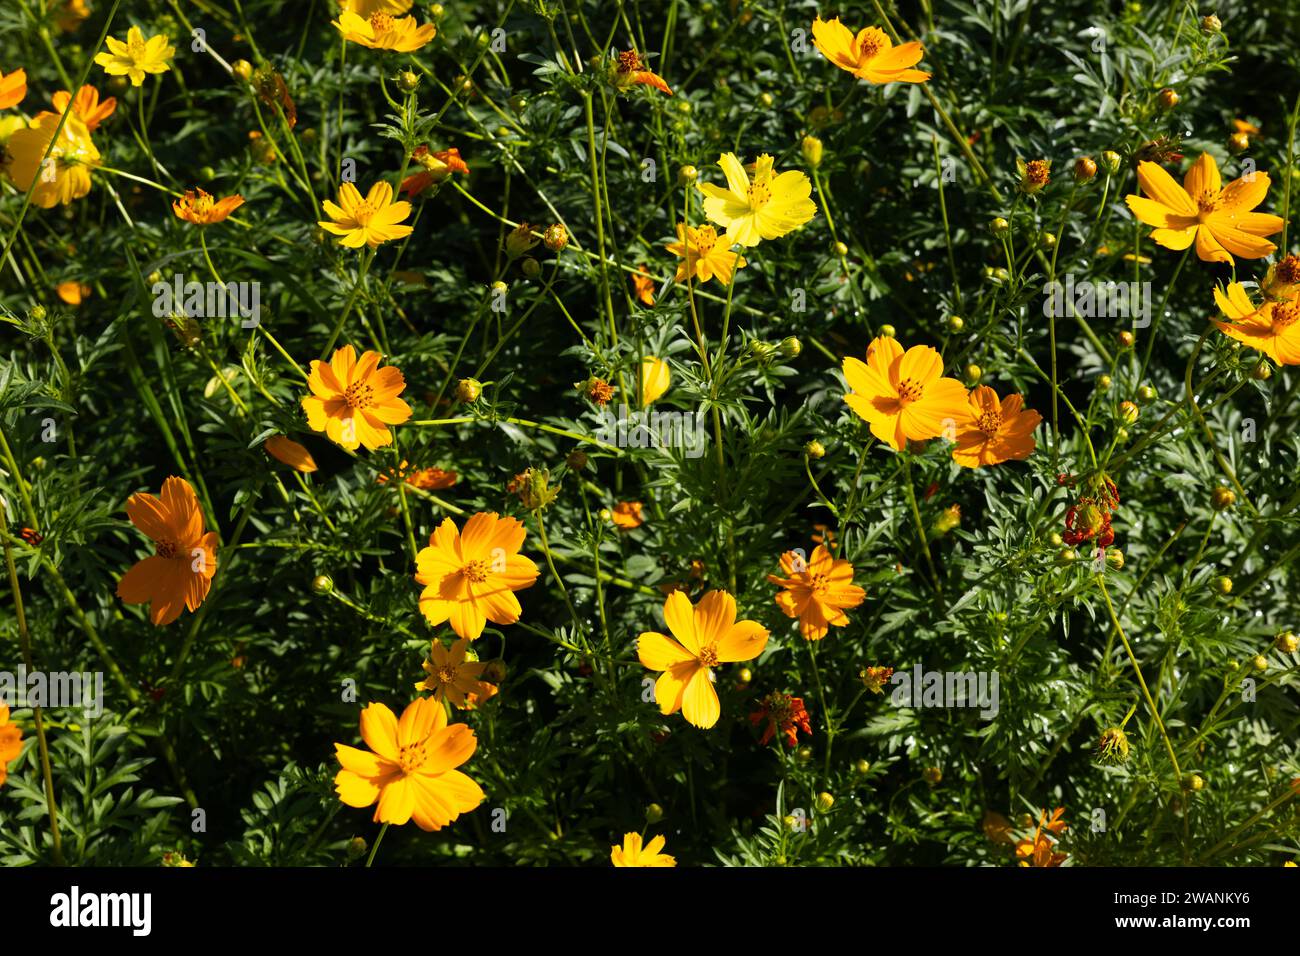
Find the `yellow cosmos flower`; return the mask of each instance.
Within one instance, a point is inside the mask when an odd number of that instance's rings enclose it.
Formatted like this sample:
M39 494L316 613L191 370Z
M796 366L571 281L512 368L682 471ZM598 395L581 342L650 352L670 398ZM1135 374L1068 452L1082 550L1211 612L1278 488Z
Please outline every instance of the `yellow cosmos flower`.
M720 155L718 165L723 170L728 185L726 189L713 184L698 184L697 188L705 196L704 211L709 220L725 228L729 242L753 247L763 240L784 236L812 219L817 210L810 198L812 184L803 172L792 170L776 175L773 166L773 158L767 154L760 155L753 168L753 180L733 152Z
M522 609L513 592L531 587L539 575L538 565L518 552L527 534L524 526L515 518L501 518L494 512L474 514L466 523L462 533L451 518L446 518L430 537L429 546L418 552L416 582L425 586L419 600L420 609L430 624L436 626L449 622L459 637L473 640L479 638L488 620L499 625L511 624L519 619Z
M349 12L368 19L372 14L380 12L395 16L407 13L414 4L414 0L338 0L342 12Z
M1037 411L1023 409L1023 398L1015 393L1000 401L993 388L981 385L973 389L969 394L970 417L960 423L952 453L953 460L961 466L972 468L1027 458L1035 448L1033 432L1042 419Z
M170 70L170 61L176 52L165 35L155 35L146 40L139 27L132 26L128 31L125 43L110 36L105 39L109 50L96 55L94 61L110 76L128 76L133 86L141 86L146 74L158 74Z
M667 250L680 258L675 278L679 283L691 277L703 283L715 277L724 285L731 285L735 269L746 266L746 262L739 254L729 251L730 242L719 244L717 233L713 226L706 225L695 228L679 223L676 227L678 241L665 246Z
M622 847L617 845L611 846L611 861L614 867L646 867L667 868L676 866L675 857L661 853L667 840L661 835L654 837L644 847L641 835L634 832L627 832Z
M377 368L382 357L375 351L365 351L358 361L350 344L336 350L330 361L312 360L308 380L312 393L300 401L313 431L324 432L330 440L352 451L362 445L372 451L393 442L388 426L399 424L409 419L413 410L398 396L406 387L402 373L395 367Z
M461 637L448 649L438 639L432 640L430 658L422 666L428 677L415 685L416 689L431 692L434 699L440 702L449 702L457 708L472 708L474 699L486 699L496 694L496 687L479 679L487 664L476 660L467 660L469 640Z
M1300 292L1281 300L1268 300L1261 306L1256 307L1241 284L1233 282L1227 288L1226 294L1216 286L1214 296L1220 310L1232 321L1226 322L1214 320L1217 328L1225 334L1267 355L1280 365L1296 365L1300 363Z
M236 209L246 202L241 195L237 194L217 200L201 188L194 190L186 190L182 199L173 202L173 211L177 217L197 225L208 225L222 222Z
M265 440L262 447L270 456L294 469L302 473L312 473L317 471L318 467L313 457L305 446L282 435L275 435Z
M373 49L401 52L412 52L426 45L436 34L436 26L431 23L418 26L414 17L395 18L387 12L374 12L367 19L350 12L343 12L338 21L332 21L345 40Z
M867 363L851 357L844 359L843 372L851 390L844 399L859 416L871 425L871 433L897 451L902 450L908 440L920 441L946 434L955 435L957 429L970 415L967 390L958 380L942 377L943 361L938 352L927 346L915 346L905 351L894 338L882 336L874 339L867 351Z
M93 133L100 124L115 112L117 101L115 97L109 97L101 102L98 89L88 84L81 87L74 99L67 90L57 91L52 97L52 103L57 113L62 114L71 103L74 115L86 125L88 131Z
M0 71L0 109L9 108L17 105L25 98L27 91L27 79L25 71L21 68L6 74Z
M912 68L925 54L920 42L909 42L895 47L886 33L874 26L865 28L856 34L840 22L838 16L827 23L818 16L812 25L814 45L831 63L861 79L877 85L895 82L926 82L932 74Z
M39 207L48 209L58 204L67 204L88 194L91 184L91 167L99 165L101 155L91 140L89 131L84 123L74 116L68 116L56 141L55 133L60 121L60 115L44 111L34 119L29 127L13 132L5 146L12 159L8 167L9 176L18 189L25 192L36 181L31 201ZM48 159L43 162L48 148Z
M849 620L845 610L859 606L865 598L865 591L852 583L854 568L848 560L834 558L826 547L819 545L814 550L810 560L795 552L787 552L780 557L780 564L785 577L769 574L768 581L785 589L776 595L775 601L786 616L799 619L799 632L807 640L819 640L825 637L830 626L845 627Z
M342 768L335 777L336 791L343 804L360 809L377 803L373 822L402 825L413 820L424 831L437 831L478 806L484 798L483 790L469 777L457 769L471 757L478 745L473 731L465 724L449 725L445 706L431 698L419 698L406 707L399 721L386 705L371 702L361 713L360 733L370 751L335 743L336 754Z
M762 654L770 633L758 622L750 620L736 621L735 599L727 591L716 590L706 593L694 609L684 592L676 591L668 596L663 609L664 618L673 638L657 632L643 632L637 642L639 660L649 669L662 672L655 685L655 698L663 715L669 715L681 711L688 722L703 729L712 728L720 716L720 702L714 686L713 668L721 664L751 660Z
M1181 251L1195 242L1197 257L1203 261L1233 263L1233 255L1249 259L1263 258L1275 251L1276 245L1264 238L1283 230L1283 220L1275 215L1252 212L1266 197L1270 184L1268 173L1254 172L1223 186L1216 162L1209 153L1202 153L1189 169L1181 187L1161 166L1149 161L1139 162L1137 170L1138 181L1146 197L1131 194L1126 197L1126 203L1137 219L1155 228L1149 236L1164 248Z
M663 359L651 356L645 356L642 361L641 376L642 406L647 406L659 399L669 389L671 382L671 373L667 364Z
M8 764L21 754L22 746L22 736L20 728L9 720L10 711L9 706L0 700L0 785L4 784L7 778Z
M411 203L404 201L393 202L393 189L387 182L382 180L373 184L364 200L353 183L343 183L339 190L337 204L325 199L321 205L331 221L319 221L318 225L330 233L341 237L339 241L344 247L355 248L366 245L373 249L383 242L403 238L412 232L412 226L400 225L411 213Z

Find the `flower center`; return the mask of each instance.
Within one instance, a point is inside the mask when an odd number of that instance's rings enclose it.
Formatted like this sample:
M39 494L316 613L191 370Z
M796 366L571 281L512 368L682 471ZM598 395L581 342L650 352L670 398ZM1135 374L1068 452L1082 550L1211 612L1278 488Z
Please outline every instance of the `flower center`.
M1202 221L1208 216L1217 210L1220 204L1219 198L1219 194L1206 190L1201 193L1197 199L1199 214L1198 218Z
M487 580L489 571L487 563L482 560L472 560L463 567L462 572L467 579L474 583L481 583Z
M897 389L900 401L907 403L919 401L923 397L924 391L924 385L911 378L904 378L899 383Z
M456 668L449 664L440 667L437 673L437 679L444 684L450 684L454 682L456 678Z
M869 60L877 55L881 49L881 42L875 37L870 35L863 38L858 49L859 60Z
M751 209L756 211L761 209L768 204L772 197L772 193L769 185L765 182L758 182L756 181L749 186L747 192L747 196Z
M985 411L978 417L977 422L978 426L982 432L991 437L995 436L1000 429L1003 420L1001 411L989 409Z
M810 575L808 585L813 592L820 593L826 591L829 586L829 579L827 575L819 573Z
M1300 319L1300 306L1295 299L1275 306L1272 313L1272 322L1274 329L1279 331L1287 328Z
M617 59L617 68L619 73L626 74L637 72L642 69L642 62L638 53L634 50L619 52Z
M146 45L142 37L136 36L130 36L127 45L129 55L136 61L144 59L146 51Z
M391 15L381 12L375 12L369 19L372 30L376 35L390 32L393 27L393 19Z
M1026 178L1030 184L1041 186L1045 185L1049 182L1050 166L1046 160L1032 160L1026 164Z
M1278 262L1275 275L1278 280L1286 284L1294 284L1300 281L1300 257L1293 254L1286 256Z
M156 555L166 559L171 559L176 557L179 551L179 547L175 542L168 540L164 540L156 542Z
M701 256L707 256L711 253L717 242L717 236L715 231L712 226L704 226L697 230L696 237L696 245L697 253Z
M425 762L426 756L425 741L399 747L398 762L404 774L411 774L418 770Z
M376 207L368 200L362 200L355 208L353 214L353 219L361 226L368 226L377 211Z
M357 382L348 386L343 395L344 400L351 409L365 409L374 405L373 390L371 386L361 382Z
M715 645L709 645L702 648L698 655L698 660L701 665L708 667L713 667L719 664L717 649Z
M198 197L191 202L191 207L195 214L201 217L208 215L212 210L214 206L213 198L204 192L200 191Z

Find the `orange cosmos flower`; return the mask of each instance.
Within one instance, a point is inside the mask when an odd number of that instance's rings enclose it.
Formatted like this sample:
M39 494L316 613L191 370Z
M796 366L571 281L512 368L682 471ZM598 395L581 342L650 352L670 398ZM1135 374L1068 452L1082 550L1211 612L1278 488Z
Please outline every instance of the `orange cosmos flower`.
M630 530L639 527L644 523L642 502L618 502L612 510L611 515L613 523L621 530Z
M398 466L392 467L377 476L376 481L381 484L387 484L391 480L404 480L406 485L420 490L440 490L454 486L458 479L457 473L434 467L429 467L411 470L408 462L404 458Z
M667 244L666 250L681 258L674 279L679 282L685 281L689 276L702 283L716 277L721 284L730 286L735 269L746 266L746 261L737 253L730 251L731 239L721 243L714 227L710 224L692 228L679 223L676 227L678 242Z
M519 620L522 610L513 592L533 586L540 572L532 560L518 553L526 535L524 525L514 518L501 518L496 512L475 514L466 523L462 534L449 517L431 534L429 546L418 552L416 582L425 586L419 600L420 609L430 624L436 626L449 622L458 636L472 640L479 638L488 620L502 626Z
M646 867L667 868L676 866L675 857L659 852L664 848L666 841L662 835L654 837L644 847L641 835L634 832L627 832L622 847L615 845L611 846L611 861L614 867Z
M57 91L52 97L52 103L57 113L62 114L71 102L73 114L84 123L88 131L93 133L100 124L115 112L117 101L115 97L109 97L101 102L98 91L94 86L87 84L82 86L74 99L66 90Z
M664 79L646 68L641 56L634 50L618 53L614 84L622 90L634 85L648 85L669 96L675 95Z
M345 10L337 21L332 21L345 40L373 49L409 53L421 48L433 39L437 32L434 24L428 23L419 26L413 16L395 18L387 12L374 12L367 19Z
M340 244L351 249L366 245L373 249L383 242L403 238L411 234L413 227L401 224L411 213L411 204L405 201L393 202L392 186L382 180L373 184L364 200L356 186L351 183L342 183L338 195L339 204L323 199L322 206L331 221L318 221L318 225L325 230L340 237Z
M861 79L877 85L895 82L926 82L932 74L911 68L925 55L920 42L909 42L895 47L885 32L874 26L864 28L855 35L837 17L826 23L818 16L812 25L814 45L833 64Z
M72 280L68 280L58 284L55 289L57 297L66 304L73 306L80 305L83 300L91 294L93 290L90 285Z
M703 729L713 727L720 715L720 702L713 684L712 668L720 664L751 660L761 654L770 634L758 621L736 621L735 599L727 591L716 590L706 593L694 609L684 592L676 591L668 596L663 609L664 618L673 638L657 632L643 632L638 639L638 656L643 665L651 670L662 672L655 685L655 698L663 715L681 711L688 722Z
M350 450L363 446L372 451L393 442L388 426L399 424L409 419L413 410L397 396L406 388L402 373L395 367L377 368L382 357L375 351L365 351L357 361L352 345L347 345L336 350L329 363L312 359L308 381L312 394L303 398L301 402L312 430L325 433L333 441Z
M644 305L651 307L655 304L654 295L655 287L649 268L643 264L638 266L638 271L631 276L635 297Z
M196 190L186 190L183 199L173 202L173 213L179 218L197 225L208 225L222 222L236 209L246 202L241 195L235 194L215 201L213 196L200 188Z
M1041 421L1041 415L1033 410L1024 410L1021 395L1013 394L1000 401L995 391L987 386L979 385L969 393L970 416L960 424L952 454L953 460L962 466L972 468L1000 463L1009 460L1021 460L1029 456L1035 448L1033 432Z
M1216 327L1225 334L1267 355L1280 365L1300 365L1300 318L1300 293L1294 293L1286 299L1267 299L1262 306L1256 307L1241 284L1233 282L1228 286L1226 294L1216 286L1214 296L1220 310L1232 321L1226 322L1214 320Z
M1248 259L1263 258L1276 250L1275 244L1263 238L1283 230L1283 220L1275 215L1252 212L1266 197L1271 182L1267 172L1252 172L1223 187L1216 162L1209 153L1202 153L1189 169L1181 186L1158 164L1146 161L1139 162L1137 169L1138 182L1148 198L1129 194L1125 201L1137 219L1155 228L1150 236L1157 244L1172 250L1185 250L1195 241L1197 257L1204 261L1234 263L1233 255Z
M453 706L464 709L472 709L474 700L485 700L496 694L497 690L495 685L479 680L487 664L476 660L467 660L469 640L460 638L448 649L438 639L432 640L430 658L422 666L428 677L415 685L417 690L431 691L435 700L442 702L449 701Z
M384 704L371 703L361 712L360 733L370 751L335 743L336 755L342 767L334 781L341 802L357 809L377 804L373 822L401 825L413 820L423 831L436 831L456 820L460 814L474 810L484 799L484 792L470 777L456 769L470 758L478 745L473 731L464 724L449 725L445 706L432 698L419 698L406 707L399 721Z
M317 471L318 467L313 457L305 446L282 435L276 435L265 440L263 448L270 456L294 469L302 473L311 473Z
M56 24L62 32L74 32L84 20L88 18L90 13L86 0L64 0L53 10Z
M20 103L25 97L27 92L27 79L25 70L20 68L8 74L0 72L0 109L13 107Z
M1069 827L1062 819L1064 807L1055 809L1049 821L1045 808L1041 813L1039 822L1032 839L1022 839L1016 843L1016 854L1020 858L1020 867L1058 867L1068 858L1068 854L1055 851L1055 841L1042 831L1046 830L1057 836Z
M424 171L410 176L403 180L399 189L411 199L420 195L432 185L442 182L454 173L469 174L469 168L460 156L458 148L434 152L430 151L427 145L422 145L412 152L412 160L422 166Z
M914 346L905 352L895 338L880 336L868 346L866 364L852 357L844 359L843 372L851 390L844 399L859 416L871 425L871 433L897 451L902 450L908 440L919 441L951 433L970 415L966 388L958 380L942 377L943 362L938 352L928 346Z
M6 703L0 700L0 785L4 784L7 778L7 767L8 763L18 758L22 749L22 735L19 727L9 721L10 709Z
M798 552L790 551L781 556L780 565L786 576L768 575L768 581L786 589L776 595L776 603L788 617L799 619L799 632L807 640L819 640L826 636L830 626L844 627L849 621L843 609L859 607L865 597L865 590L852 584L854 568L847 560L834 558L825 546L819 545L814 549L811 559L807 561Z
M217 532L204 532L204 520L194 489L185 479L173 476L166 479L159 498L147 493L132 494L128 499L126 509L131 522L156 544L155 554L136 563L118 582L116 593L127 604L150 603L150 619L154 625L163 626L177 620L183 608L195 612L206 598L217 569Z

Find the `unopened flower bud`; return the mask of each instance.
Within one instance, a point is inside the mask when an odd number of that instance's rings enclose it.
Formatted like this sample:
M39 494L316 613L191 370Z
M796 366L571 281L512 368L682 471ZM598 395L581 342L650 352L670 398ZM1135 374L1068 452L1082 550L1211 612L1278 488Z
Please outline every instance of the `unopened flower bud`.
M834 803L834 797L830 792L823 791L817 795L817 808L822 812L826 812L830 810Z
M943 777L942 771L937 767L928 767L923 770L922 776L925 782L933 786L937 785L942 781Z
M789 336L782 340L779 347L782 357L789 359L796 358L801 354L802 348L801 342L797 337Z
M414 93L420 84L420 75L411 70L405 70L398 73L397 83L399 90L405 93Z
M1230 508L1235 504L1236 496L1233 491L1224 486L1216 486L1212 492L1212 502L1213 506L1216 511L1224 511Z
M823 156L823 143L819 138L812 136L804 136L801 145L802 156L809 167L815 169L820 166Z
M560 251L567 245L568 239L567 229L562 224L554 223L547 227L543 235L543 243L546 249L554 253Z
M1092 158L1084 156L1077 159L1074 165L1074 175L1076 182L1082 183L1087 182L1093 179L1097 172L1097 164Z
M460 379L457 385L456 392L457 398L463 403L469 404L475 402L480 397L482 389L481 383L475 379L471 378Z
M1125 401L1120 403L1119 408L1119 416L1126 424L1131 424L1137 421L1140 414L1140 410L1136 404L1130 401Z
M368 849L367 841L364 838L357 836L348 841L345 851L346 856L349 861L354 861L359 859L365 855Z
M653 824L658 822L664 818L664 810L658 803L651 803L645 809L645 819L648 824Z
M1102 167L1111 175L1115 175L1119 170L1122 160L1120 156L1116 151L1108 150L1102 153L1100 157Z
M231 64L232 74L239 80L245 83L250 82L253 74L253 68L250 62L244 59L238 59Z
M1130 743L1123 729L1118 727L1112 727L1105 730L1101 735L1098 746L1098 758L1102 763L1121 764L1128 760L1130 753Z
M1098 378L1096 383L1098 388L1104 390L1108 390L1112 384L1112 379L1110 375L1106 374L1102 374Z
M1229 149L1234 153L1242 153L1246 151L1250 148L1250 143L1249 134L1243 131L1238 131L1229 135L1228 140Z
M698 178L698 169L693 165L681 165L677 172L677 182L678 186L686 186L695 182Z
M537 260L531 257L528 257L522 260L521 267L522 271L527 278L534 279L541 275L541 265Z
M1140 403L1145 404L1149 404L1155 401L1157 397L1157 392L1152 386L1144 385L1137 390L1137 398Z
M964 319L959 315L953 315L948 317L947 324L950 332L955 333L962 331L964 327Z
M1123 552L1117 548L1111 548L1106 551L1105 558L1107 566L1114 570L1120 570L1124 567L1125 559Z
M1274 644L1275 648L1279 651L1286 654L1295 654L1300 647L1300 638L1292 631L1289 630L1279 633L1275 639Z
M896 328L890 324L885 324L880 326L879 333L881 336L889 338L894 338L896 334Z
M826 453L824 446L818 441L814 439L807 442L804 449L807 456L813 459L820 459L824 457Z
M1252 665L1255 670L1260 673L1266 672L1270 664L1264 655L1256 655L1252 661Z
M578 471L585 469L588 463L588 457L586 453L580 450L575 450L570 452L566 458L566 464L571 470Z
M1117 342L1120 348L1132 348L1136 339L1134 335L1131 331L1125 330L1117 333Z
M971 363L966 366L964 370L964 374L967 382L972 385L977 384L983 376L983 369L977 364Z
M1161 109L1167 110L1171 110L1179 103L1180 99L1179 95L1173 88L1163 88L1158 95L1158 103Z
M1211 35L1218 34L1222 28L1222 24L1219 18L1215 14L1210 14L1202 17L1200 21L1200 28L1201 32L1207 35Z
M311 585L312 590L318 594L328 594L332 592L334 587L332 579L329 575L321 574L313 578Z
M1003 236L1009 231L1010 225L1006 218L998 217L990 221L989 227L995 236Z
M1212 583L1213 589L1221 595L1226 596L1232 592L1233 588L1233 582L1231 578L1225 575L1215 577Z

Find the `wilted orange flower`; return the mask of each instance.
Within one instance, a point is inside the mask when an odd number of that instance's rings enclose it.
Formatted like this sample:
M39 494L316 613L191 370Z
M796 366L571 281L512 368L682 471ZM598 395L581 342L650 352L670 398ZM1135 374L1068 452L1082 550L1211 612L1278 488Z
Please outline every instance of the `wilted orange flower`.
M357 361L352 345L348 345L336 350L329 363L318 360L311 361L308 383L312 393L301 400L311 430L324 433L333 441L350 450L363 446L372 451L393 442L388 426L399 424L409 419L412 412L406 402L397 397L406 387L402 374L394 365L378 369L381 356L375 351L365 351Z
M1232 321L1226 322L1214 320L1216 327L1225 334L1267 355L1280 365L1300 365L1300 292L1284 299L1269 298L1260 306L1256 307L1241 284L1234 282L1227 287L1226 294L1217 286L1213 293L1220 310Z
M25 98L27 91L27 77L24 69L19 68L7 74L0 72L0 109L14 107Z
M630 530L639 527L644 523L643 513L643 504L639 502L618 502L612 510L611 514L613 523L622 530Z
M410 198L418 197L433 184L440 183L454 173L468 174L470 170L461 157L457 148L434 152L429 150L427 145L422 145L412 152L412 160L423 167L422 171L404 179L399 189Z
M959 423L952 457L959 465L971 468L995 464L1009 460L1021 460L1029 456L1035 448L1033 432L1041 421L1041 416L1036 410L1024 410L1021 395L1013 394L1000 401L995 391L987 386L979 385L969 394L970 416Z
M7 765L21 754L22 747L22 736L20 728L9 721L10 709L6 703L0 700L0 785L4 784L7 778Z
M600 378L593 376L582 382L576 383L576 387L591 401L595 404L602 407L608 404L615 394L615 390L612 385Z
M317 471L318 467L313 457L305 446L282 435L275 435L265 440L263 447L266 452L277 460L302 473L311 473Z
M992 842L1007 845L1012 845L1016 842L1012 833L1013 827L1009 820L1003 815L993 810L987 810L982 820L982 829L988 839Z
M779 733L790 748L796 746L798 731L811 735L812 731L810 718L802 699L782 692L774 692L767 695L761 700L759 709L749 715L750 722L755 727L764 726L759 742L764 747Z
M1263 238L1283 230L1283 221L1279 216L1251 211L1265 200L1271 180L1266 172L1252 172L1223 187L1215 159L1208 153L1202 153L1186 174L1181 187L1162 167L1152 162L1138 162L1137 173L1139 183L1148 198L1131 194L1125 199L1136 219L1155 228L1150 236L1157 244L1172 250L1186 250L1195 240L1197 257L1204 261L1234 263L1233 255L1248 259L1263 258L1276 250L1275 244Z
M342 803L358 809L376 804L373 822L401 825L413 820L423 831L436 831L456 820L460 814L474 810L484 799L483 791L470 777L455 768L464 764L478 747L474 732L466 724L449 725L445 706L433 698L419 698L406 707L399 721L384 704L371 703L361 712L360 733L370 751L335 743L336 754L342 768L335 777L336 790Z
M411 234L413 227L401 224L411 214L411 204L405 201L394 202L392 188L386 181L380 180L372 185L364 201L354 183L342 183L338 193L338 205L327 199L321 203L331 221L317 221L319 226L329 232L340 237L340 244L349 248L358 248L364 244L373 249L383 242L406 237Z
M182 199L173 202L173 213L179 218L197 225L208 225L222 222L236 209L246 202L241 195L235 194L218 200L202 189L186 190Z
M914 346L905 352L895 338L880 336L868 346L866 363L851 357L844 359L843 372L851 390L844 399L858 415L870 424L872 434L899 452L909 440L917 441L937 437L948 431L955 435L957 427L970 415L967 390L958 380L942 377L943 361L938 352L928 346Z
M155 554L136 563L118 582L116 593L127 604L150 603L150 619L154 625L163 626L177 620L183 608L193 612L204 602L217 569L217 532L204 532L204 520L194 489L185 479L173 476L166 479L159 498L147 493L132 494L128 499L126 509L131 522L155 543Z
M681 711L688 722L703 729L713 727L720 715L720 702L713 684L712 668L720 664L750 660L761 654L770 634L761 624L752 620L736 621L735 599L727 591L717 590L706 593L694 609L686 595L679 590L668 596L663 609L665 622L673 637L656 632L642 632L637 643L639 659L647 669L662 672L655 684L655 698L663 715L669 715Z
M894 673L894 668L885 666L869 666L862 669L859 673L859 677L866 688L872 693L881 694Z
M646 867L667 868L676 866L675 858L660 852L664 847L667 840L661 835L653 838L643 846L641 834L633 832L627 832L622 847L615 845L611 846L611 861L614 867Z
M631 276L635 297L643 304L649 307L654 305L654 291L655 287L649 268L643 264L638 266L638 271Z
M343 11L338 20L331 22L340 32L345 40L373 49L408 53L419 49L432 40L437 31L433 23L420 24L411 16L396 18L386 12L375 12L364 18L349 11Z
M809 561L796 551L788 551L781 556L780 565L786 577L769 574L768 581L784 588L775 598L777 604L788 617L799 619L799 632L807 640L820 640L827 634L830 626L844 627L849 621L844 609L857 607L865 599L865 590L852 584L854 568L847 560L833 558L826 546L817 545Z
M855 35L837 17L826 23L818 16L812 25L814 45L834 65L864 80L877 85L895 82L926 82L930 77L930 73L912 69L925 54L920 42L909 42L895 47L885 32L874 26L864 28Z
M716 277L723 285L731 285L735 269L746 266L746 262L738 253L730 251L731 240L720 242L713 225L691 227L678 223L676 229L678 238L677 242L667 244L666 250L681 258L674 279L679 282L685 281L689 276L702 283ZM649 280L645 280L648 287L654 289Z
M522 609L513 592L532 587L540 572L532 560L518 553L527 533L523 524L513 518L502 518L494 512L476 514L469 518L462 533L451 518L446 518L431 535L429 546L418 552L416 582L425 586L419 600L420 609L430 624L437 626L447 622L460 637L472 640L479 638L488 620L502 626L519 620Z
M664 79L646 68L641 56L634 50L618 53L615 80L615 84L620 88L626 88L635 85L648 85L669 96L675 95Z
M72 280L68 280L58 284L55 289L57 297L66 304L73 306L77 306L93 292L91 285Z
M87 84L82 86L74 99L66 90L57 91L52 97L52 103L57 113L62 114L71 102L74 115L84 123L88 131L93 133L100 124L115 112L117 101L115 97L109 97L101 102L98 91L94 86Z
M454 486L458 479L457 472L434 467L412 469L404 458L398 466L390 468L376 477L378 483L385 484L392 480L404 479L406 485L421 490L440 490Z
M486 664L475 659L468 659L468 639L462 638L455 641L448 650L437 638L431 642L430 660L423 663L422 667L428 676L416 685L416 689L431 692L434 699L440 702L449 701L453 706L464 709L469 708L469 697L486 700L497 692L495 686L480 680Z

